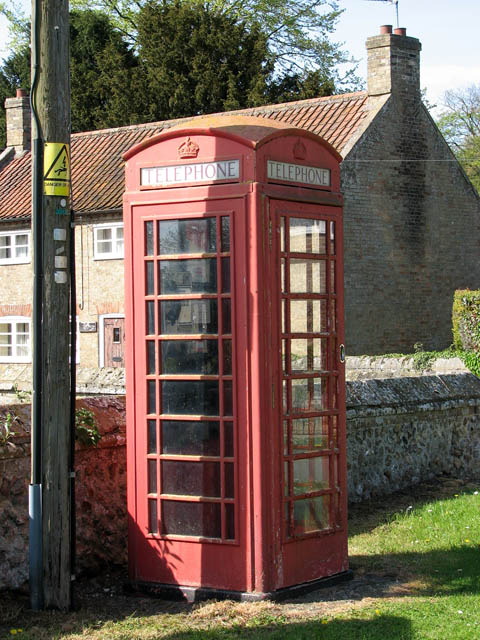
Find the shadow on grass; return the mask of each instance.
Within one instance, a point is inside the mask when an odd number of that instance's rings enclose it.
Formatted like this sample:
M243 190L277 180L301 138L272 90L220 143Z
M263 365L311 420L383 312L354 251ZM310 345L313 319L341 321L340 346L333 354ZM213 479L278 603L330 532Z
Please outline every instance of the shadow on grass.
M227 628L207 630L197 630L186 632L179 632L166 636L163 640L290 640L386 640L409 640L413 637L410 621L404 618L385 615L379 615L369 619L339 620L340 619L311 621L304 623L285 623L260 627L244 628Z
M231 640L235 639L284 640L378 639L385 640L407 639L411 637L410 623L401 617L366 614L362 617L361 611L350 611L339 617L322 624L321 617L304 623L288 623L288 612L279 604L275 612L255 612L241 625L225 620L225 625L205 630L176 631L167 629L169 624L188 625L188 617L192 610L191 605L154 599L120 596L101 603L90 598L79 611L66 614L58 612L29 612L27 602L4 602L5 610L10 610L11 617L0 621L0 639L10 637L9 628L24 627L21 639L26 640L45 640L69 638L71 633L61 633L66 630L89 637L89 630L96 633L105 626L105 637L121 640L132 640L137 637L156 637L168 640ZM465 545L445 550L438 550L368 556L350 556L350 562L354 572L354 580L326 589L322 589L291 601L298 604L346 601L359 602L366 598L375 600L408 597L443 597L480 594L480 550L476 547ZM155 634L155 623L164 632L157 635L135 635L135 631L151 627Z
M409 640L413 638L411 621L399 616L383 615L370 612L361 617L350 619L319 619L302 623L290 623L283 621L266 625L250 622L248 627L238 625L205 629L195 629L187 631L167 631L160 625L145 626L145 622L135 629L135 620L131 620L127 630L120 622L117 630L110 625L105 631L106 637L118 640L133 640L137 638L157 638L165 640L369 640ZM91 626L88 623L66 632L59 628L49 631L38 628L22 630L20 637L26 640L59 640L70 637L72 632L86 638L99 638L102 631L102 623L98 621ZM2 640L13 636L5 630L5 636L0 629L0 636ZM96 636L90 635L90 630Z
M427 595L480 594L480 551L477 546L464 545L446 550L436 550L421 553L415 552L361 556L349 556L350 565L355 573L355 569L366 570L370 573L387 573L402 577L406 576L418 583L412 595Z
M349 521L348 526L349 536L357 535L370 532L380 525L390 522L398 514L404 512L411 506L418 508L425 504L454 497L455 494L469 492L479 488L479 479L465 480L442 476L438 476L433 482L425 482L388 495L384 497L377 497L357 503L349 504Z

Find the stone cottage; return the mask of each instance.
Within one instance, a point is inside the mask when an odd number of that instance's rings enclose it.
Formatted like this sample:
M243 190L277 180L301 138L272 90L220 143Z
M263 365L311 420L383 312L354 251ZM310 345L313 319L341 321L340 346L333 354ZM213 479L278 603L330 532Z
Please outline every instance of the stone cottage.
M368 63L368 87L365 91L243 110L235 113L272 119L309 130L325 138L342 156L342 188L344 199L346 344L348 355L411 352L415 342L420 342L428 349L445 348L451 343L451 307L454 289L478 287L480 280L480 199L421 101L419 63L421 45L418 39L406 35L406 30L383 26L380 34L367 39ZM122 196L124 189L123 152L180 121L176 120L74 134L72 138L73 205L76 221L78 364L85 367L123 367L123 243ZM5 367L27 367L31 359L31 195L30 118L28 97L20 89L15 97L7 100L7 147L0 155L0 378Z

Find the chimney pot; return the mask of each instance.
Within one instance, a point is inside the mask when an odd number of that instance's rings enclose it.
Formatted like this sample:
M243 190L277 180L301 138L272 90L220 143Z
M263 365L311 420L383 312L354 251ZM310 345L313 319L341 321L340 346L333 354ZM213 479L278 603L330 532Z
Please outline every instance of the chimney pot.
M392 32L392 25L384 25L380 26L380 34L391 34Z
M16 97L18 98L27 97L27 92L25 89L21 88L17 88L16 91Z
M394 33L396 35L402 36L406 36L406 28L395 28Z

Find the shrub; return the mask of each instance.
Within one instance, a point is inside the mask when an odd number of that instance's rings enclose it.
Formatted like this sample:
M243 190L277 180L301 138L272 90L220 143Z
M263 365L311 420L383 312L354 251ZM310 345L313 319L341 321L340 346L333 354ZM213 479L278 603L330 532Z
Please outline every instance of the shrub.
M472 373L479 377L480 377L480 352L467 351L462 353L462 358L465 365Z
M76 440L82 444L89 446L97 446L102 436L99 432L95 417L92 411L84 408L77 408L75 412Z
M0 446L4 445L17 434L12 428L15 422L19 422L19 418L10 412L8 412L0 418Z
M475 352L480 352L480 291L461 290L457 290L454 295L453 309L452 313L453 335L453 339L455 348L460 351Z

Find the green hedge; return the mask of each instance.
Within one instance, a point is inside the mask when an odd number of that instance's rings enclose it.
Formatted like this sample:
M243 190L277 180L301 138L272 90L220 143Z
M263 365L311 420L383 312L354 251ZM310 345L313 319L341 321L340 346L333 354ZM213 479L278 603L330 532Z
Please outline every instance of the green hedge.
M455 348L459 351L480 352L480 291L461 290L457 290L454 295L452 318L453 328L453 339Z
M465 364L470 371L480 377L480 291L460 290L456 290L454 297L452 316L454 346L461 356Z
M462 352L462 358L465 365L472 373L479 377L480 377L480 352L468 351Z

